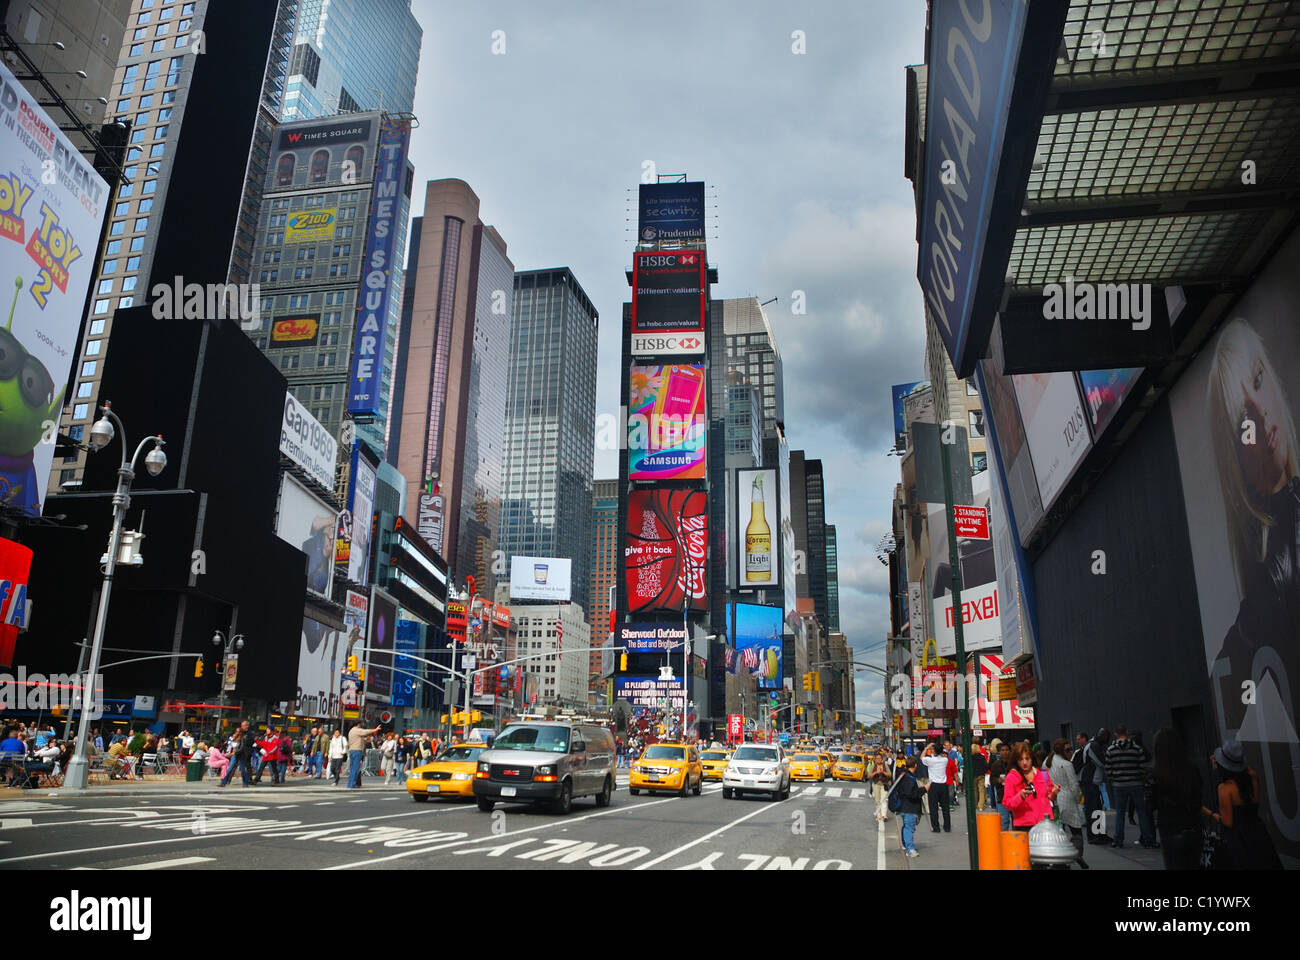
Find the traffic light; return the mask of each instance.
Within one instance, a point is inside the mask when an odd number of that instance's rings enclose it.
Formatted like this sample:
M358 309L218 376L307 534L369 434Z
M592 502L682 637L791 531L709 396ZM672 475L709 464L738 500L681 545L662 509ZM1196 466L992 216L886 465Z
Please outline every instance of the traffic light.
M477 723L481 722L482 718L481 712L477 710L473 710L470 714L470 723Z
M796 716L802 716L803 712L803 706L796 706Z
M354 654L347 657L347 670L354 673L358 672L359 666L358 656Z
M819 671L812 674L814 685L813 689L819 693L822 689Z
M620 656L620 672L626 672L628 668L628 657L627 653L622 653Z
M444 725L448 723L449 718L447 714L441 714L439 722Z
M802 685L804 690L810 691L813 689L812 680L813 674L809 673L802 674Z
M204 661L201 657L196 660L194 675L195 678L202 678L204 671Z
M774 710L770 710L770 719L776 720L778 715L778 711Z

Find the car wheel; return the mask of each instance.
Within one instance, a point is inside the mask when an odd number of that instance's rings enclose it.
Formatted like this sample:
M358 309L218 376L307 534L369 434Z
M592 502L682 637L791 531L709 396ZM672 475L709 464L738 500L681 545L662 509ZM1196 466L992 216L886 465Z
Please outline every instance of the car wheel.
M495 803L493 800L485 797L477 797L477 803L478 809L482 812L490 812L494 809Z
M699 779L693 789L693 793L697 796L701 795L702 791L703 779Z
M733 799L733 792L732 788L724 787L722 791L722 795L724 799Z
M606 777L602 791L596 795L596 805L599 807L606 807L610 804L612 791L612 778Z
M554 812L562 815L566 815L571 811L572 797L572 785L568 780L562 783L559 795L554 802Z
M417 802L427 802L429 798L427 794L420 794L412 793L411 795L413 800Z
M677 794L679 797L684 798L688 795L690 782L689 774L687 773L683 775L683 783Z
M635 796L639 795L641 789L637 788L629 788L630 795Z

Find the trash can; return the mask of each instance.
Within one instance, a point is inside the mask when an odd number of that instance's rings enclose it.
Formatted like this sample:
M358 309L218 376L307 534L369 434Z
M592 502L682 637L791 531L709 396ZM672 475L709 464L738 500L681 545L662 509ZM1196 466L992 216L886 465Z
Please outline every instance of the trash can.
M204 769L205 765L202 760L192 759L187 762L186 769L186 782L202 782L204 775Z

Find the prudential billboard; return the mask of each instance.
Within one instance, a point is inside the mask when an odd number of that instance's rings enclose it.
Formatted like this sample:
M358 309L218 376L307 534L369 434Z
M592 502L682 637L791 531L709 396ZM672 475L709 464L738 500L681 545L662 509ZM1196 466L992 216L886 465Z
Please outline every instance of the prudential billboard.
M39 515L56 444L40 442L50 428L46 423L57 423L69 376L78 351L77 336L95 259L96 245L108 195L108 186L7 68L0 66L0 319L0 498L0 502L29 515Z
M1010 107L1012 89L1028 12L1027 0L987 0L983 5L953 2L931 4L930 48L927 58L926 148L918 271L921 288L959 378L969 375L984 345L970 340L977 299L985 300L990 291L977 290ZM981 323L991 324L992 309L988 318Z
M369 225L363 264L364 275L354 338L349 385L348 412L355 417L372 418L378 413L385 332L392 300L395 294L394 259L410 129L408 121L385 120L380 135Z

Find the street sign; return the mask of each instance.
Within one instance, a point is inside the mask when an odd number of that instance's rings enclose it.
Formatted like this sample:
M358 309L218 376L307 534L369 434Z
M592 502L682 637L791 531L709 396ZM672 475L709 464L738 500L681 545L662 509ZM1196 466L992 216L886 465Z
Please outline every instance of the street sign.
M955 533L958 538L990 540L987 510L981 506L972 506L953 504Z

